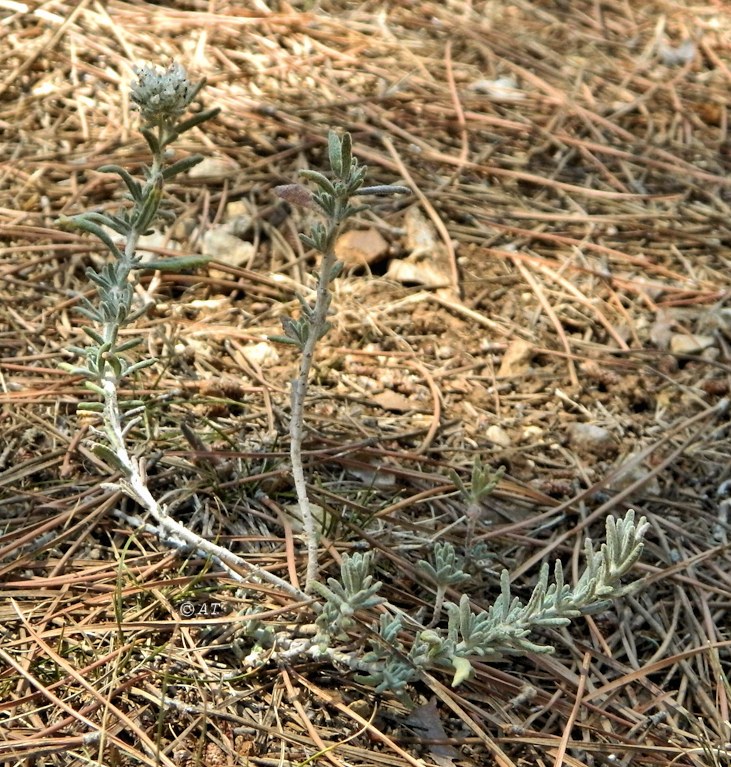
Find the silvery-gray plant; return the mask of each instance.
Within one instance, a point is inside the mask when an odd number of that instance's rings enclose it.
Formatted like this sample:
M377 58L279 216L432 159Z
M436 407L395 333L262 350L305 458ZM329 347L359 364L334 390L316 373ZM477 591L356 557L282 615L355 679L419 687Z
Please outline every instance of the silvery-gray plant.
M433 553L434 563L422 560L417 563L418 567L436 587L432 620L427 627L431 628L439 622L447 589L464 583L470 579L469 575L461 569L461 564L451 543L443 540L435 544Z
M180 259L143 263L137 252L138 240L148 232L157 218L169 216L169 212L160 210L165 181L194 166L204 158L199 155L188 156L165 168L166 148L184 132L215 116L219 109L203 111L186 120L180 119L205 83L191 84L182 66L174 63L162 72L147 66L135 70L138 79L132 86L131 97L141 113L143 125L141 132L152 152L152 165L143 168L144 183L135 178L125 169L117 165L101 166L98 171L117 174L125 184L131 205L123 207L115 213L91 211L59 219L62 227L80 229L95 235L106 247L113 258L99 269L87 268L86 275L96 286L98 300L96 304L81 296L78 311L94 324L82 327L91 342L85 347L70 347L69 351L84 361L80 365L61 364L67 372L85 377L87 387L99 395L103 402L81 402L79 409L102 413L108 445L94 444L94 452L125 477L124 491L139 501L140 488L129 482L132 478L124 437L140 418L128 412L124 429L115 427L116 413L142 404L137 402L118 403L118 385L139 370L155 363L153 358L130 363L126 355L143 341L138 337L120 341L120 330L145 314L149 304L134 307L133 274L141 269L167 269L196 264L196 258L182 264ZM111 232L123 238L124 245L118 247Z
M372 575L373 565L373 552L361 553L357 552L352 555L344 554L342 562L340 580L329 577L326 585L318 581L313 584L313 590L325 599L323 607L317 618L318 636L324 649L329 646L332 631L343 633L355 627L355 613L381 604L386 601L377 594L383 583L374 580Z
M354 204L354 198L371 195L383 196L410 192L409 188L393 185L363 186L367 169L353 156L351 135L346 132L340 136L331 130L328 135L328 157L331 171L329 176L314 170L301 170L300 176L315 186L314 192L300 184L290 184L277 187L276 191L282 199L315 211L321 216L322 220L314 223L309 234L300 234L304 244L318 252L321 258L318 268L314 302L310 303L299 294L300 314L298 318L286 317L282 319L284 334L274 339L297 346L300 352L299 375L291 382L290 457L307 552L306 591L310 592L318 578L318 524L309 501L302 457L305 405L310 375L317 343L332 327L327 319L331 301L330 284L342 272L343 264L336 259L335 244L345 222L357 213L368 209L367 205Z
M484 465L480 457L476 456L473 462L470 482L465 484L455 470L450 471L450 476L458 489L463 500L466 504L465 517L467 524L465 540L469 547L472 543L476 527L482 512L482 503L497 487L504 473L504 467L500 467L496 470Z
M585 543L585 569L573 588L565 583L561 561L554 562L552 582L548 562L541 567L537 583L526 603L511 594L510 573L505 569L500 576L500 594L487 610L474 610L466 593L457 602L446 602L445 607L448 617L446 628L432 626L416 630L411 645L406 647L401 639L406 628L414 628L412 620L387 603L377 594L382 583L373 580L370 570L373 564L373 554L343 556L340 581L330 578L328 588L318 583L315 590L325 598L324 608L318 619L321 646L325 652L341 633L352 628L356 611L381 604L388 611L381 614L377 628L379 640L351 666L362 671L358 679L375 687L377 692L388 692L398 695L425 670L432 668L452 669L454 687L472 674L471 658L493 659L505 654L552 653L555 647L537 641L531 636L536 630L564 626L580 615L604 610L628 589L620 583L642 554L644 535L649 525L643 517L636 521L634 511L629 509L622 519L607 517L605 541L597 552L589 538ZM435 553L435 563L420 562L420 570L434 579L435 585L462 583L465 579L450 543L442 543Z
M230 551L199 536L175 520L164 505L158 502L149 490L145 472L145 457L131 455L127 442L130 432L140 421L143 402L119 400L120 384L141 369L155 363L154 359L130 360L129 355L141 342L140 337L121 340L120 331L145 314L151 299L135 307L135 276L142 270L179 269L198 265L205 260L195 256L143 262L137 251L140 238L150 231L155 221L175 218L162 207L165 183L203 160L201 155L188 156L167 165L170 145L184 133L214 117L219 109L209 109L183 117L206 82L191 83L182 65L173 63L163 70L147 65L135 69L136 78L130 95L141 115L141 132L152 155L151 165L142 168L143 178L139 180L119 165L103 165L99 171L118 175L126 188L127 203L115 212L91 211L60 219L60 225L66 228L76 228L96 236L108 250L111 258L100 269L88 268L87 275L96 286L97 302L79 296L79 310L91 323L82 327L89 340L88 346L68 348L80 360L75 364L61 363L64 369L85 379L85 384L101 401L82 402L78 409L99 413L102 424L95 434L100 439L92 449L120 477L106 486L125 493L153 517L155 526L134 517L125 517L132 523L157 533L171 546L200 552L218 562L234 579L243 580L243 572L254 573L301 599L303 593L278 577L247 562Z

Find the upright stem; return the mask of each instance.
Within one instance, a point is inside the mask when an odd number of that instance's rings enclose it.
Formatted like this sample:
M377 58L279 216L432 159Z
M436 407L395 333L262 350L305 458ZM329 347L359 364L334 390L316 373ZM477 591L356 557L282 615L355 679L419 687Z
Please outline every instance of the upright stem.
M293 476L300 512L302 516L303 530L307 548L307 563L305 584L305 591L309 593L313 582L317 581L319 534L308 496L302 458L302 448L304 425L304 408L315 349L326 322L330 302L329 281L335 262L334 250L332 244L323 255L316 290L316 299L306 341L302 349L298 376L291 384L290 452ZM337 222L328 238L329 243L334 243L341 222Z
M333 180L318 172L309 170L301 171L300 175L314 184L318 189L313 193L298 184L277 187L278 194L284 199L310 209L318 210L326 222L314 224L310 235L301 235L303 242L322 254L314 307L302 301L302 316L296 321L291 318L282 318L285 336L278 339L296 345L301 352L298 376L291 383L290 451L293 477L303 524L303 533L307 550L306 592L311 592L318 575L318 529L308 497L302 459L302 448L304 424L304 409L314 352L318 341L328 329L327 317L330 301L329 285L339 271L335 253L335 242L343 224L349 217L366 208L350 205L350 198L358 194L388 194L409 190L399 187L378 186L361 189L366 170L352 155L352 138L347 132L340 138L332 130L328 135L328 154Z
M124 269L119 275L120 286L128 281L131 272L139 239L143 233L137 226L130 230L125 243L122 265ZM162 168L164 160L161 153L154 153L150 176L151 182L155 183L159 176L162 181ZM105 323L103 335L105 341L114 342L121 326L116 320ZM119 382L108 364L103 367L103 378L107 381L113 378L115 389ZM127 316L131 313L132 306L126 306ZM110 351L114 353L114 343Z

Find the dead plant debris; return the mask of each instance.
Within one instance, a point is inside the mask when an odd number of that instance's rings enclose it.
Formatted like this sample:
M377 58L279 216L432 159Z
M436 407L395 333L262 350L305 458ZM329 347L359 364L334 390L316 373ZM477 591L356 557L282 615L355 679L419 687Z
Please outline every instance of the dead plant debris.
M0 0L0 173L0 419L0 626L0 762L16 765L534 765L538 764L718 766L731 763L731 573L729 549L730 201L731 10L723 3L524 0L161 2ZM293 499L287 467L286 390L295 365L292 350L267 343L296 289L307 290L308 256L297 239L304 216L271 193L306 167L321 170L328 128L349 130L372 183L407 183L415 196L384 201L354 223L352 264L335 288L333 329L318 359L308 440L313 495L328 525L326 570L361 540L376 549L389 600L416 614L427 595L414 564L436 539L464 545L466 519L449 470L467 479L475 456L506 473L478 519L476 535L490 555L479 575L483 607L497 595L499 569L510 566L516 591L529 592L544 558L559 556L576 573L583 533L601 534L603 516L632 506L652 521L639 592L553 636L557 654L478 665L477 675L455 691L437 674L416 686L413 711L356 683L345 670L305 661L248 672L242 659L241 617L256 611L271 626L306 624L306 611L261 584L242 592L195 557L182 562L157 540L113 516L123 499L104 491L105 469L84 444L91 426L74 412L88 392L56 366L82 333L74 307L89 288L83 269L102 256L90 239L58 230L56 217L110 204L117 187L97 166L143 162L128 85L132 64L173 60L208 80L207 103L223 108L214 125L187 140L208 159L205 170L168 189L178 216L176 226L145 243L153 257L224 249L205 270L145 278L159 302L138 328L159 363L140 376L134 395L148 398L148 418L134 435L153 486L188 524L287 578L301 577L303 558L294 524L283 511Z

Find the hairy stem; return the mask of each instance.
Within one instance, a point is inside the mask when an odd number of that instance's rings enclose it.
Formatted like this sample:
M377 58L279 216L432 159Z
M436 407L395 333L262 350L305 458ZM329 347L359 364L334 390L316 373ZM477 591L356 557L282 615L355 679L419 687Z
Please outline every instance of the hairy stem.
M242 582L246 580L243 572L251 574L279 588L299 600L307 599L304 593L276 575L254 565L225 548L209 541L190 530L169 515L166 509L158 503L148 488L141 464L130 455L126 445L118 401L117 379L108 371L102 383L104 394L104 419L111 445L117 457L126 470L126 477L117 483L109 483L113 488L122 491L142 506L156 521L160 536L175 541L182 547L191 548L213 559L235 580Z
M335 261L334 251L332 247L323 256L316 291L316 299L307 339L302 350L298 375L291 383L290 453L293 478L297 495L307 549L306 585L304 590L309 593L318 576L318 538L317 521L312 511L308 496L302 458L302 445L304 433L304 408L316 345L326 325L330 301L329 280ZM339 227L339 223L329 239L334 242Z

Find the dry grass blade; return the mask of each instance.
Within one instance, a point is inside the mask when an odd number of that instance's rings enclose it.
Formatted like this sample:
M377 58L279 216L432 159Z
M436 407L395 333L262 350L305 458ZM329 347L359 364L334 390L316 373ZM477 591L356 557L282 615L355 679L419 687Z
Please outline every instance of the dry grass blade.
M435 588L418 566L438 542L452 542L471 578L465 587L476 610L494 603L504 566L520 599L532 592L541 563L561 558L569 582L581 572L585 534L600 542L604 515L633 507L651 522L637 588L606 611L542 633L556 654L474 659L475 675L454 690L439 670L410 685L411 704L433 703L454 755L441 765L532 764L722 767L731 752L731 555L728 400L731 392L731 205L729 113L731 13L724 3L534 2L339 0L29 2L0 1L0 450L0 762L68 767L87 765L431 765L437 752L412 729L404 700L359 683L351 669L271 644L271 637L306 644L313 633L313 607L253 580L241 585L194 552L173 553L133 502L104 490L107 468L88 448L95 422L78 420L75 407L90 394L57 367L84 336L76 309L91 292L85 271L105 258L91 238L59 230L55 219L89 209L114 210L122 195L100 167L113 162L137 172L147 159L129 104L132 65L177 60L207 82L205 102L223 110L209 129L188 132L179 151L208 158L201 171L178 176L167 191L176 223L144 241L144 255L155 259L207 254L214 260L194 272L143 275L138 289L155 303L134 329L155 362L121 396L146 400L144 419L128 436L154 492L183 524L297 587L303 580L303 554L287 463L287 394L297 357L267 340L309 289L312 258L297 237L309 221L271 193L303 169L324 170L329 128L350 132L371 184L409 182L415 196L381 200L353 220L353 228L381 244L377 257L351 266L333 287L332 324L313 375L304 457L309 493L322 515L321 570L334 577L345 553L373 548L384 597L407 617L400 635L406 643L430 617ZM494 492L469 508L451 477L469 485L476 457L489 470L507 470ZM381 606L363 614L339 648L347 660L368 648Z

